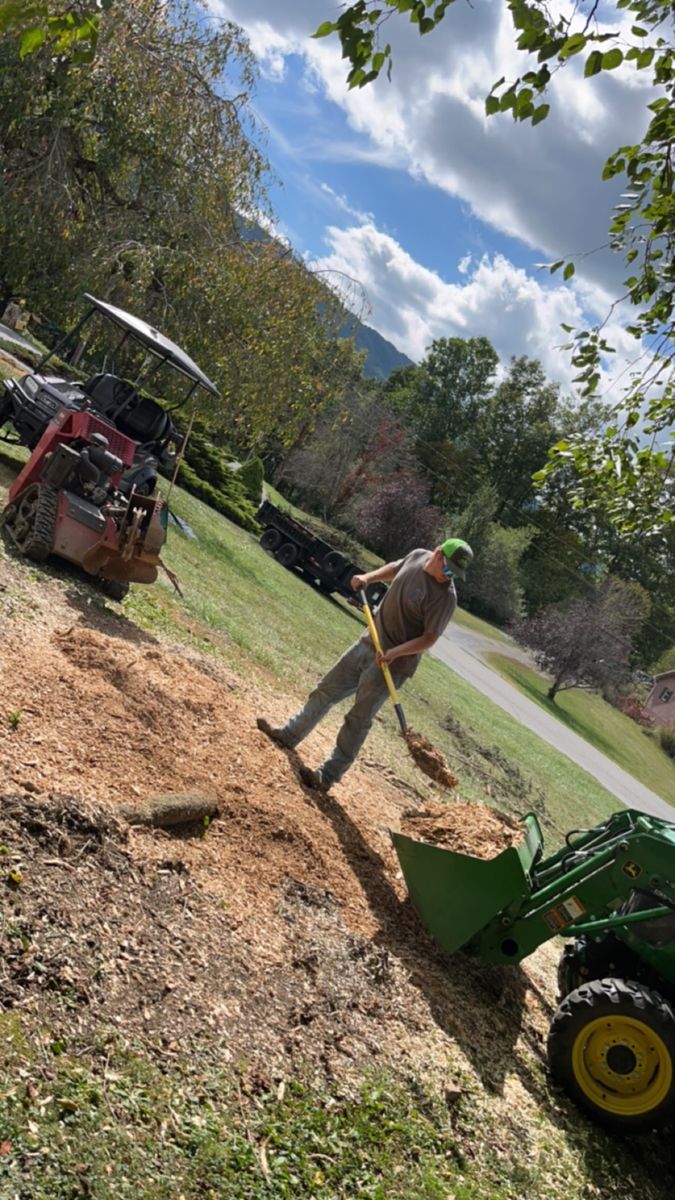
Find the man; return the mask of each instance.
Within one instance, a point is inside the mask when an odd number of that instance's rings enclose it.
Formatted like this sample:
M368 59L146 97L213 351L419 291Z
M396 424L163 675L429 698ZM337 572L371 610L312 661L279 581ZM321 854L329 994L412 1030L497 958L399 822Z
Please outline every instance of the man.
M378 580L392 583L374 618L383 652L377 656L368 631L348 650L319 682L302 709L278 729L261 717L257 719L258 728L274 741L287 748L295 748L335 704L352 695L355 699L342 724L333 752L317 770L301 767L300 776L313 789L325 791L338 782L353 763L387 694L386 685L380 663L388 663L397 689L414 674L423 652L431 647L449 623L457 604L453 576L465 579L466 568L473 558L472 549L462 539L448 539L434 550L416 549L403 558L370 572L352 577L351 585L355 592Z

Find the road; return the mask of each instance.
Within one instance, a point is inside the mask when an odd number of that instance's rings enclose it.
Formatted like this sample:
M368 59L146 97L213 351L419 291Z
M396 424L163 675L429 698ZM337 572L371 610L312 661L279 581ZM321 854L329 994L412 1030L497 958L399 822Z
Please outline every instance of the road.
M670 821L675 821L675 808L642 784L605 755L525 696L486 663L483 656L490 651L505 654L527 662L527 656L518 648L473 632L453 623L430 652L520 722L588 772L625 805Z
M34 355L37 349L30 341L14 330L0 322L0 338L5 341L8 341L16 345L18 353L21 350L28 350Z

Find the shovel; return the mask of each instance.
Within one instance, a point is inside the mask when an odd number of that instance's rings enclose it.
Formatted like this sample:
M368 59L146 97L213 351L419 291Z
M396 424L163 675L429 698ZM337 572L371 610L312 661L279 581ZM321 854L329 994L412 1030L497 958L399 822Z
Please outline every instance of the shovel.
M422 736L409 729L388 664L382 660L380 666L398 719L402 734L412 757L418 767L435 782L452 789L457 786L458 780L447 764L442 754ZM377 654L383 653L374 619L367 600L365 590L361 589L359 593L373 645Z
M408 733L407 723L388 664L382 660L380 666L383 673L389 694L396 712L403 737L407 739ZM377 654L382 654L381 644L374 619L367 600L365 590L361 590L359 594L363 607L372 642Z

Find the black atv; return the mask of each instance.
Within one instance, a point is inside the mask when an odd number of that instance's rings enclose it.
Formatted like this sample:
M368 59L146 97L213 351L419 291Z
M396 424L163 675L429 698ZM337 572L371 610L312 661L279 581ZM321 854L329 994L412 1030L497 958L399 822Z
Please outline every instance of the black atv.
M133 486L138 494L151 495L155 490L159 467L170 470L175 458L179 435L168 411L143 391L143 378L159 365L166 364L187 378L191 384L188 395L199 385L215 396L219 394L215 386L180 348L145 322L86 293L91 308L72 332L44 356L34 372L19 379L5 381L4 394L0 395L0 430L8 421L12 424L20 442L33 450L52 420L63 407L73 410L91 409L138 444L134 462L122 479L121 490L128 493ZM104 371L94 374L85 384L49 373L48 363L79 335L86 322L98 312L124 331L121 345L129 339L141 346L153 366L140 374L133 384L121 377Z

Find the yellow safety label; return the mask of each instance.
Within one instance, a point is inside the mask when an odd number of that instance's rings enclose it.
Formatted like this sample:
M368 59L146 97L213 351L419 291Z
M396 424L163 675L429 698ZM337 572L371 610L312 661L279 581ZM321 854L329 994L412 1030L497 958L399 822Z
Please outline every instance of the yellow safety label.
M565 927L577 919L585 913L586 909L576 896L571 896L564 902L552 909L544 915L544 920L549 928L556 931Z

